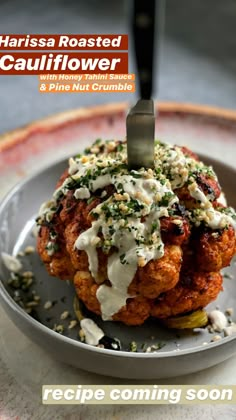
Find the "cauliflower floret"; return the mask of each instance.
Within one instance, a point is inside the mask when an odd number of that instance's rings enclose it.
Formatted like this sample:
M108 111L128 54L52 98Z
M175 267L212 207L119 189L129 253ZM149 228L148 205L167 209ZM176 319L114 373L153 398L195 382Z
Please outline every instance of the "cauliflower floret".
M151 301L141 296L136 297L131 299L128 299L126 305L124 306L112 317L114 321L118 321L122 322L127 325L140 325L150 316L151 308ZM95 282L89 272L77 271L77 272L74 278L74 283L78 297L82 300L88 309L97 314L101 316L100 304L96 296L97 291L99 286Z
M209 196L211 201L215 202L220 195L221 191L219 184L216 179L215 179L211 176L201 174L196 177L196 183L199 188L205 195ZM186 184L180 188L176 189L175 192L178 196L181 204L185 206L188 209L199 208L199 203L196 199L192 197L188 188L188 184Z
M180 281L174 288L158 297L153 304L151 315L158 318L166 318L182 314L202 308L209 304L211 301L215 300L222 287L222 277L220 273L211 272L209 273L203 273L194 272L190 273L182 273Z
M161 226L161 235L164 242L165 243L167 243L181 246L183 244L187 242L189 238L190 234L190 229L189 224L187 220L179 216L177 217L165 217L161 218L160 222Z
M77 271L75 276L74 279L74 283L77 295L84 303L88 309L95 313L99 315L101 314L100 307L100 305L97 299L96 294L97 290L99 286L95 282L91 275L88 271Z
M209 231L200 235L196 240L195 244L197 264L200 271L218 271L225 267L229 265L235 251L235 233L233 227L229 226L228 228L222 231L216 232Z
M150 261L147 265L143 267L138 269L137 275L138 279L137 286L137 292L143 296L147 298L153 299L157 297L162 293L173 288L178 282L182 259L182 252L180 247L175 245L165 245L165 253L163 257L159 259Z
M58 277L64 280L69 279L73 279L75 273L75 269L71 262L71 258L66 249L65 242L63 235L59 227L56 222L53 226L54 231L57 236L57 242L53 241L50 237L49 228L46 226L42 226L39 234L37 244L37 248L38 252L48 271L52 276Z

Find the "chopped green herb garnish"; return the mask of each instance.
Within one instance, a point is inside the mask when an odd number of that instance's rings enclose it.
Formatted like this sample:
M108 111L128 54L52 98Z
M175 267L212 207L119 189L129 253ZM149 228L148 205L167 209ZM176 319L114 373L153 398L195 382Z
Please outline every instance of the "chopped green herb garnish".
M136 342L135 341L131 341L133 342L130 342L129 347L129 351L132 352L137 352L138 347Z
M153 222L152 225L151 229L151 233L153 233L157 230L158 224L157 222Z
M122 264L125 264L126 262L125 258L126 254L122 254L121 256L120 254L120 260Z

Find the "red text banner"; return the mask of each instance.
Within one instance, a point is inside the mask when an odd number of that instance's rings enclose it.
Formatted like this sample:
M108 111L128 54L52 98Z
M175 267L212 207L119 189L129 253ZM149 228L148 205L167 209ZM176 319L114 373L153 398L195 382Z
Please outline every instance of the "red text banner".
M114 35L110 34L90 34L92 35L70 34L51 35L37 34L0 34L0 50L51 50L128 50L128 35L122 34L118 34Z
M67 74L71 73L82 74L100 74L104 73L123 74L128 74L128 53L124 52L96 53L90 52L92 53L42 53L38 52L32 53L25 53L7 52L9 53L0 54L0 75L37 75L45 73L59 74L62 73Z

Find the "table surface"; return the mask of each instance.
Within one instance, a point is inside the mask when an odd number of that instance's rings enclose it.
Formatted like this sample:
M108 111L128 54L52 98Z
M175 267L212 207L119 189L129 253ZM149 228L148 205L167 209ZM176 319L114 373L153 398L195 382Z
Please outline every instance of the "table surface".
M168 0L166 12L166 32L161 47L159 60L158 97L162 99L203 103L232 108L236 108L236 61L234 57L235 47L234 43L236 28L235 21L236 15L235 2L231 0L224 2L215 0L213 13L211 0L200 2L192 0ZM179 420L185 416L189 419L234 419L236 415L236 408L232 406L200 406L196 407L172 406L149 406L81 407L42 406L40 400L42 377L44 383L79 384L110 384L121 383L118 379L106 378L76 370L52 360L49 356L23 336L0 309L0 420L18 419L84 419L88 420L96 418L119 420L128 417L132 419L168 419L174 417ZM105 0L100 1L98 9L96 0L84 1L43 0L36 2L12 0L0 2L0 17L1 33L126 33L128 25L127 10L128 2L112 2ZM0 132L12 129L49 114L75 107L124 100L134 101L136 95L128 94L84 94L73 95L63 94L40 95L37 90L37 77L0 77L0 90L1 94L0 111L1 119ZM183 377L159 381L163 384L235 384L236 368L236 356L220 365L196 374ZM130 61L130 71L135 70L132 55ZM157 383L158 381L146 381L146 383ZM8 351L14 347L14 352ZM131 381L121 381L127 384Z

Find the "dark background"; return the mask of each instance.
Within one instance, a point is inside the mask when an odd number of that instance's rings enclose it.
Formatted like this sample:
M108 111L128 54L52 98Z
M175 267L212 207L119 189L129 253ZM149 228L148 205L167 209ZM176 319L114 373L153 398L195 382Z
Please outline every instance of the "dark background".
M160 56L158 62L159 66L158 87L154 96L158 99L202 103L231 108L236 108L236 0L166 0L166 11L165 34L161 47ZM115 1L109 0L42 0L38 1L26 0L0 0L0 33L127 33L129 29L128 11L132 0ZM66 94L39 94L37 76L0 76L0 132L12 129L36 119L53 113L71 108L109 102L128 100L133 102L135 98L132 94L125 93L121 94L82 93ZM134 71L133 59L130 53L130 71Z

